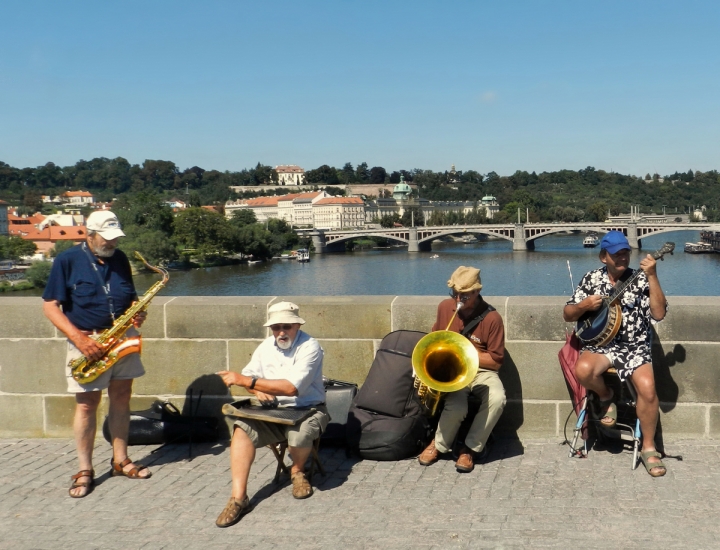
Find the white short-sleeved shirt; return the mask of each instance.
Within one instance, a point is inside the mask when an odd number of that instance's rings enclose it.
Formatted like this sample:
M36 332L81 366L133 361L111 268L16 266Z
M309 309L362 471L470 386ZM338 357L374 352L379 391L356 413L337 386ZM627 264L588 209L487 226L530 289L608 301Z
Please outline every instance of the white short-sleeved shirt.
M277 346L274 336L267 337L258 347L253 354L250 362L242 371L243 375L275 380L280 379L288 380L298 391L297 396L276 396L280 406L287 406L304 407L316 405L325 402L325 392L322 377L322 365L324 353L318 342L303 331L299 330L291 347L287 350L282 350Z

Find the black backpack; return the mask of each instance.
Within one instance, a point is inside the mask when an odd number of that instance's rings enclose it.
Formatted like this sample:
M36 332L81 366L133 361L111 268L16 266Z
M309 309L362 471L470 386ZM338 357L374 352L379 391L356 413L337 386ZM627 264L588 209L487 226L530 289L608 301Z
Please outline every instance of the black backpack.
M429 444L433 434L433 427L424 413L413 386L414 382L411 358L414 347L426 333L416 331L400 330L391 333L383 338L367 377L355 398L348 414L347 431L347 441L349 449L356 452L364 459L377 460L398 460L416 456Z

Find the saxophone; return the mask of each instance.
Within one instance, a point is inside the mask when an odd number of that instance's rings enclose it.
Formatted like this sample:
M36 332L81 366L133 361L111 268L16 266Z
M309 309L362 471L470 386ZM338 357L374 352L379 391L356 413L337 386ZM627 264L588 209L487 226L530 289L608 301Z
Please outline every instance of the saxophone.
M169 279L168 271L162 268L151 266L137 250L134 255L149 269L162 275L162 280L155 283L137 302L133 303L123 315L115 320L112 327L93 337L105 350L104 356L95 361L89 362L85 355L73 360L69 364L73 378L81 384L91 383L108 370L121 358L132 353L141 353L142 343L142 336L125 337L125 333L132 325L132 318L140 312L145 311L154 297L166 284Z

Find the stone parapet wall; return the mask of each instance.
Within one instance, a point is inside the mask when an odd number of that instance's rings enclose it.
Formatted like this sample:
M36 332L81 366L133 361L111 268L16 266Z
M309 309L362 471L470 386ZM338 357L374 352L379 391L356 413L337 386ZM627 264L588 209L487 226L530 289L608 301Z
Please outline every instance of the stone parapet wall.
M196 398L203 391L200 413L220 416L221 404L233 400L214 372L221 370L240 370L247 362L256 346L269 332L262 326L269 305L285 299L299 304L307 332L318 339L325 351L324 375L362 385L381 339L394 329L428 330L432 326L441 296L398 296L170 297L157 296L153 301L143 331L143 360L147 373L135 382L132 408L138 411L157 398L170 400L182 410L190 388ZM63 367L66 345L64 337L43 316L40 298L2 297L0 305L0 437L71 437L74 396L67 394ZM571 404L556 355L564 343L566 327L561 315L564 297L484 297L502 314L506 329L506 360L500 372L509 401L495 432L525 438L561 436ZM720 439L720 297L671 297L668 318L657 327L653 358L661 410L662 431L665 438Z

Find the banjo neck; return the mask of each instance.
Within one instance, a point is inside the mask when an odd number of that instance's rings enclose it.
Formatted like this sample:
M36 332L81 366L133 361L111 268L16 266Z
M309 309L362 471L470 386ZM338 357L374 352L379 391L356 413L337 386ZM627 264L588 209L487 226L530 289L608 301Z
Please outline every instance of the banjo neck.
M611 295L606 298L606 303L609 305L615 303L633 282L644 272L639 267L632 275L613 291ZM655 252L651 256L656 260L663 260L663 256L668 253L673 254L675 244L671 242L666 242L661 249Z

